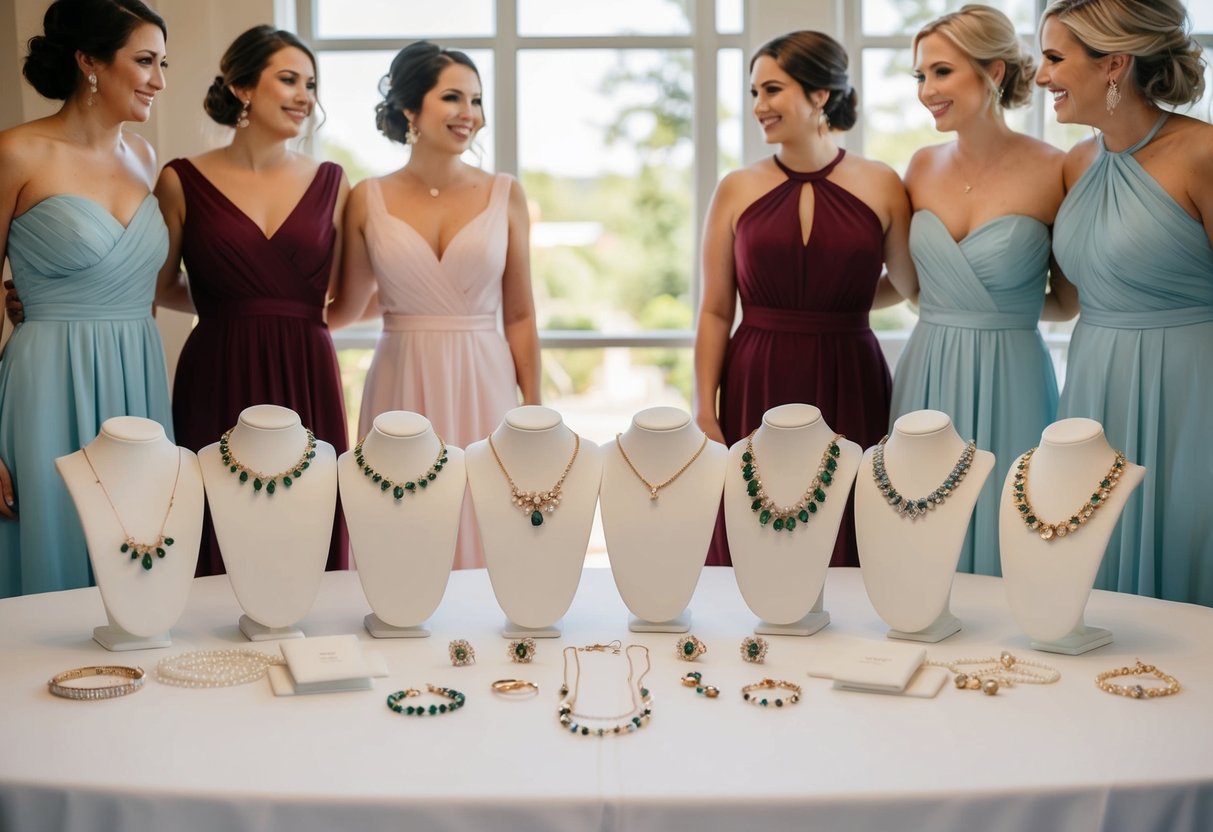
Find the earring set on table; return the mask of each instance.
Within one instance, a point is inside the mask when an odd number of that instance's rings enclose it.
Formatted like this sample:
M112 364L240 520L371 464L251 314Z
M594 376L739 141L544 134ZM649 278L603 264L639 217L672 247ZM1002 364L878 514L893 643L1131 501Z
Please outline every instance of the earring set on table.
M530 663L534 658L537 651L535 640L529 637L511 641L508 646L508 654L512 662L519 663ZM448 650L451 663L455 666L463 666L475 663L476 658L475 649L467 640L459 639L450 642Z
M769 647L769 643L761 637L748 636L742 640L740 647L740 655L743 660L752 663L763 663ZM676 656L684 661L694 661L701 655L705 654L709 648L695 635L688 635L679 638L676 644L675 652Z

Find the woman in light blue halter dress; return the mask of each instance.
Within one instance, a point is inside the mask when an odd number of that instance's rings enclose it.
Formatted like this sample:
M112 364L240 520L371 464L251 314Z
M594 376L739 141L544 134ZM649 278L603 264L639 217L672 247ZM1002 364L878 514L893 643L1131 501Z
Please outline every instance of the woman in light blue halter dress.
M946 412L961 436L996 454L996 469L985 482L957 564L960 571L999 576L998 503L1006 473L1016 456L1037 443L1043 428L1055 418L1058 394L1053 368L1037 326L1045 306L1051 247L1049 225L1062 198L1061 153L1006 127L1002 108L1028 102L1034 65L1021 48L1012 23L1001 13L988 7L971 6L928 23L915 37L914 48L920 100L934 114L937 130L957 132L957 141L917 152L905 177L915 211L910 227L910 248L920 280L919 321L896 368L890 424L905 413L927 408ZM1072 298L1056 280L1048 311L1054 317L1068 317L1059 300Z
M1103 135L1079 144L1066 158L1068 193L1057 218L1054 248L1057 260L1078 288L1082 313L1072 339L1060 414L1100 420L1111 444L1148 470L1143 484L1127 502L1098 574L1096 586L1213 606L1213 516L1207 494L1213 470L1213 234L1213 127L1182 115L1168 115L1154 101L1181 104L1200 98L1199 49L1185 34L1183 6L1157 0L1154 5L1175 16L1170 41L1161 43L1156 31L1138 33L1132 19L1089 19L1090 9L1069 10L1069 3L1051 6L1041 29L1046 61L1037 80L1054 91L1058 121L1094 125ZM1143 46L1135 57L1110 50L1132 48Z
M76 512L53 461L75 451L94 438L107 417L132 415L156 419L172 434L163 347L151 315L156 276L167 254L167 230L149 187L156 167L145 140L120 132L123 120L147 120L152 96L163 87L164 28L161 19L136 0L120 0L131 14L122 18L124 30L116 33L95 17L92 3L53 4L46 14L46 36L32 39L24 74L41 94L66 101L59 113L0 133L0 234L24 308L24 321L11 337L0 365L0 597L85 586L91 582L86 546ZM80 49L88 76L77 67L74 55Z

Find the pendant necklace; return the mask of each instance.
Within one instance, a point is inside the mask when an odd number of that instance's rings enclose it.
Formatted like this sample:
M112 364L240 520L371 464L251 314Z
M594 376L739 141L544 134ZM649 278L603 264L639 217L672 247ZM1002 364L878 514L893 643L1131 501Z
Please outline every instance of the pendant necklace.
M891 484L884 462L885 445L889 437L885 435L873 451L872 460L873 477L878 489L897 513L914 519L925 514L929 510L943 504L964 478L970 468L976 449L975 441L971 440L967 443L960 457L948 475L938 487L926 496L916 499L906 497L898 492Z
M638 470L626 452L621 441L621 433L616 434L616 444L624 460L635 476L648 488L651 501L658 501L660 490L670 485L676 480L697 460L704 450L708 442L708 436L704 434L702 443L694 454L678 471L661 483L655 484L646 479Z
M563 483L578 455L580 444L580 436L573 432L575 443L572 455L556 483L550 489L543 491L521 491L506 469L495 447L491 433L488 438L489 447L501 471L510 486L514 504L519 507L524 515L529 515L532 526L541 526L544 521L544 512L551 513L559 506Z
M742 455L741 475L746 484L747 495L752 499L751 509L758 514L758 521L762 527L770 523L775 531L794 531L798 522L807 523L811 515L817 513L819 504L826 501L826 489L832 484L840 454L838 442L845 437L840 433L835 435L822 455L814 478L798 502L790 506L779 506L764 491L758 460L752 444L756 429L747 437L745 450Z
M384 476L367 463L363 451L364 437L354 448L355 461L365 475L384 492L391 490L396 501L401 500L406 492L415 494L427 488L430 482L434 481L447 463L447 449L441 437L437 437L440 445L440 450L434 462L427 471L411 480L401 481L394 481Z
M607 644L594 644L583 647L568 646L563 649L564 676L560 691L561 699L557 712L559 723L573 735L602 737L632 733L648 724L651 719L652 695L644 685L644 680L651 668L649 649L644 645L630 644L625 647L617 640ZM622 647L628 666L627 684L631 707L628 711L613 715L581 713L577 709L581 669L579 654L583 652L598 652L619 656ZM635 653L637 657L643 654L644 663L643 670L637 673ZM576 672L570 685L569 662L570 655L573 659ZM585 722L597 723L597 727L593 727Z
M1057 523L1048 523L1040 519L1038 513L1030 503L1027 482L1031 459L1037 447L1026 451L1017 464L1013 481L1012 500L1029 530L1039 533L1041 539L1048 541L1074 533L1091 518L1097 509L1106 503L1112 490L1118 485L1127 459L1122 451L1115 451L1115 459L1112 466L1083 506L1082 506L1067 519Z
M177 448L177 469L164 518L155 542L150 544L137 542L127 530L115 505L90 458L86 448L81 448L82 453L92 472L97 484L101 489L124 535L123 543L119 546L119 551L124 554L129 554L131 560L140 560L144 570L151 570L154 564L152 554L161 559L166 556L168 547L174 545L174 538L165 536L164 530L172 510L181 469L181 450Z
M311 460L315 458L316 440L311 430L306 428L306 445L302 454L295 464L275 474L266 474L249 468L238 460L230 448L230 438L235 426L223 434L220 440L219 448L223 464L227 466L230 472L237 475L241 485L252 478L254 491L259 492L264 488L267 494L274 495L279 480L284 487L289 489L295 480L299 479L310 466Z

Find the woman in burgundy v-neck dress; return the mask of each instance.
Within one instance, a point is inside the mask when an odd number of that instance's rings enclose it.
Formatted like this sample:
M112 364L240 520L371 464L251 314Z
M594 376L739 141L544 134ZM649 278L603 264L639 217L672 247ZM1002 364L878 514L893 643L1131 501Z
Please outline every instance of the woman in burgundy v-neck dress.
M907 244L909 205L902 184L892 169L837 148L830 131L850 129L856 118L856 98L846 78L847 56L839 44L819 32L794 32L765 44L750 62L755 114L769 144L779 144L779 154L728 175L717 188L705 227L703 300L696 340L696 408L698 424L712 437L732 446L759 426L766 410L789 402L815 405L830 426L865 448L877 443L887 428L891 385L888 369L868 321L869 309L917 292ZM851 505L848 500L831 565L858 565ZM731 564L722 516L707 561L711 565ZM741 324L730 339L738 293L743 313ZM890 278L882 279L882 265L888 264Z
M190 160L176 159L167 164L156 190L170 231L170 256L162 276L158 301L167 307L196 311L200 320L183 348L176 371L172 402L176 441L194 451L217 441L249 405L274 404L294 410L317 438L332 444L339 455L348 448L341 382L333 343L323 316L339 239L336 219L349 187L340 167L290 152L285 143L300 134L315 103L315 64L310 52L292 34L261 25L241 35L227 51L205 104L214 121L237 128L231 145ZM225 569L208 514L197 575L220 574ZM338 512L326 568L345 569L348 563L345 531ZM188 296L178 269L183 258L188 276Z

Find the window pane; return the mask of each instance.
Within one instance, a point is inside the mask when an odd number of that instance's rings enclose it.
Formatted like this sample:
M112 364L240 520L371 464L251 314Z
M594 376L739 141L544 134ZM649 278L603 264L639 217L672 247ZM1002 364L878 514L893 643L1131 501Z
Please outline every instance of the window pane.
M1189 0L1187 7L1192 26L1192 33L1213 33L1213 5L1206 0Z
M935 131L929 112L918 102L916 84L912 74L910 49L865 49L862 54L863 66L863 94L860 103L862 114L863 145L867 156L887 163L903 174L911 156L919 147L948 140L946 136Z
M727 34L735 34L743 31L743 5L742 0L716 0L716 25L718 33Z
M540 328L630 332L647 329L690 329L692 324L689 289L693 259L692 162L692 63L690 50L578 50L521 50L518 60L519 156L522 181L532 205L532 273Z
M969 0L862 0L863 34L873 36L912 35L922 26L931 20L945 13L957 10ZM1035 0L1001 0L991 4L1006 14L1021 32L1034 32L1037 21Z
M742 49L723 49L718 51L717 72L718 93L717 102L718 179L740 166L742 154L742 121L750 115L746 93L748 80L745 76Z
M375 127L375 106L381 99L378 85L387 72L396 53L391 51L322 51L318 53L321 103L325 113L325 122L316 135L320 158L341 163L353 184L369 176L384 175L407 162L408 153L403 145L389 141ZM470 151L464 157L466 161L492 171L494 166L492 131L494 121L493 82L493 53L486 50L466 50L480 71L483 87L486 128L479 133Z
M570 2L566 0L518 0L517 10L519 33L525 36L590 36L635 34L656 35L676 35L689 34L691 30L690 20L692 0L612 0L608 2Z
M495 34L494 0L444 0L440 4L427 0L359 0L356 12L352 12L350 0L316 0L316 34L322 38L448 38L454 36L490 36Z

